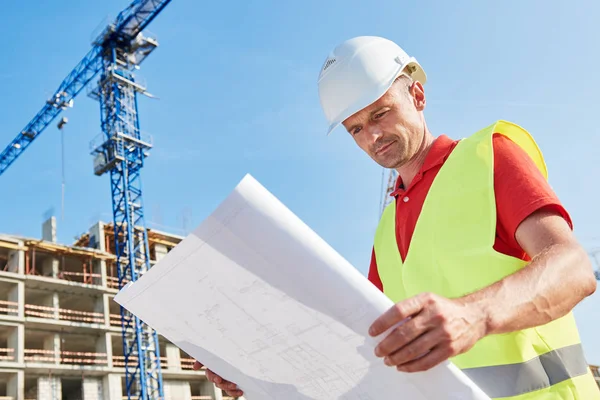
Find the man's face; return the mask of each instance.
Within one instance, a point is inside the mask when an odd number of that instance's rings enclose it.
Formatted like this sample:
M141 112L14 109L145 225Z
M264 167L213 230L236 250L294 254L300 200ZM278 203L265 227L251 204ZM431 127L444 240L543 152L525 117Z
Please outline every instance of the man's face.
M377 163L386 168L397 168L402 166L416 154L422 142L425 130L424 122L421 111L425 108L425 97L422 85L416 82L409 86L407 79L401 76L379 100L346 119L343 124L359 146L363 150Z

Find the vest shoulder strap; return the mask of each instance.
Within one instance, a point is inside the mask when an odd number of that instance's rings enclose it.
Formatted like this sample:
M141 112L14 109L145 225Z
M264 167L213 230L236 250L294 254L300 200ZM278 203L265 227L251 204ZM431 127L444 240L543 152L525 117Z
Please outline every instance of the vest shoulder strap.
M548 173L546 164L541 151L539 147L529 132L517 124L503 120L499 120L478 132L471 137L484 139L485 136L496 133L504 135L514 142L525 151L536 165L546 180L548 177Z

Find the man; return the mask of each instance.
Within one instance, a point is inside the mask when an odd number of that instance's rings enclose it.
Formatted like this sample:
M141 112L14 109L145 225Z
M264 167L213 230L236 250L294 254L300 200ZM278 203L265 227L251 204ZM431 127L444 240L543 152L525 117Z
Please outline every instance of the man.
M533 399L600 399L600 394L584 358L578 333L571 311L575 305L595 291L596 283L588 256L573 236L570 217L548 184L544 160L536 144L526 131L511 123L499 121L460 141L454 141L443 135L436 138L429 132L424 116L426 75L419 63L391 41L376 37L359 37L347 41L335 48L323 65L319 78L319 91L322 107L329 123L329 132L342 124L361 149L382 167L395 169L399 175L393 202L385 210L376 233L369 279L397 304L372 323L369 334L382 337L374 352L385 364L407 373L427 370L450 359L492 398L528 400ZM223 380L209 371L208 377L234 397L243 394L234 384Z

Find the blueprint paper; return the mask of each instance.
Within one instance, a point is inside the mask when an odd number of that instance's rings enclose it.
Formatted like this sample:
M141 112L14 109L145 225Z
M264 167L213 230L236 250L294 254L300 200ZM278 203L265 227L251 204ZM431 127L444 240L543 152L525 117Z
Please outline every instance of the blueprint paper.
M447 362L429 371L418 373L401 373L374 356L374 347L384 336L372 339L367 333L370 324L392 305L391 301L250 175L246 176L209 217L141 278L120 290L115 300L190 355L226 379L238 383L247 400L364 400L395 399L420 400L490 400L456 366Z

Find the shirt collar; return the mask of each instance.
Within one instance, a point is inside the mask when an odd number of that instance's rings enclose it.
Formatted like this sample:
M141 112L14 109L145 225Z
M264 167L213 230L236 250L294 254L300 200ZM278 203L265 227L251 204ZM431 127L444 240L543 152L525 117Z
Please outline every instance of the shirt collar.
M445 135L441 135L436 138L427 154L424 162L421 168L415 177L413 183L421 178L424 173L444 163L457 143L458 142ZM398 176L396 183L394 192L390 193L393 197L398 191L403 189L403 183L401 177Z

